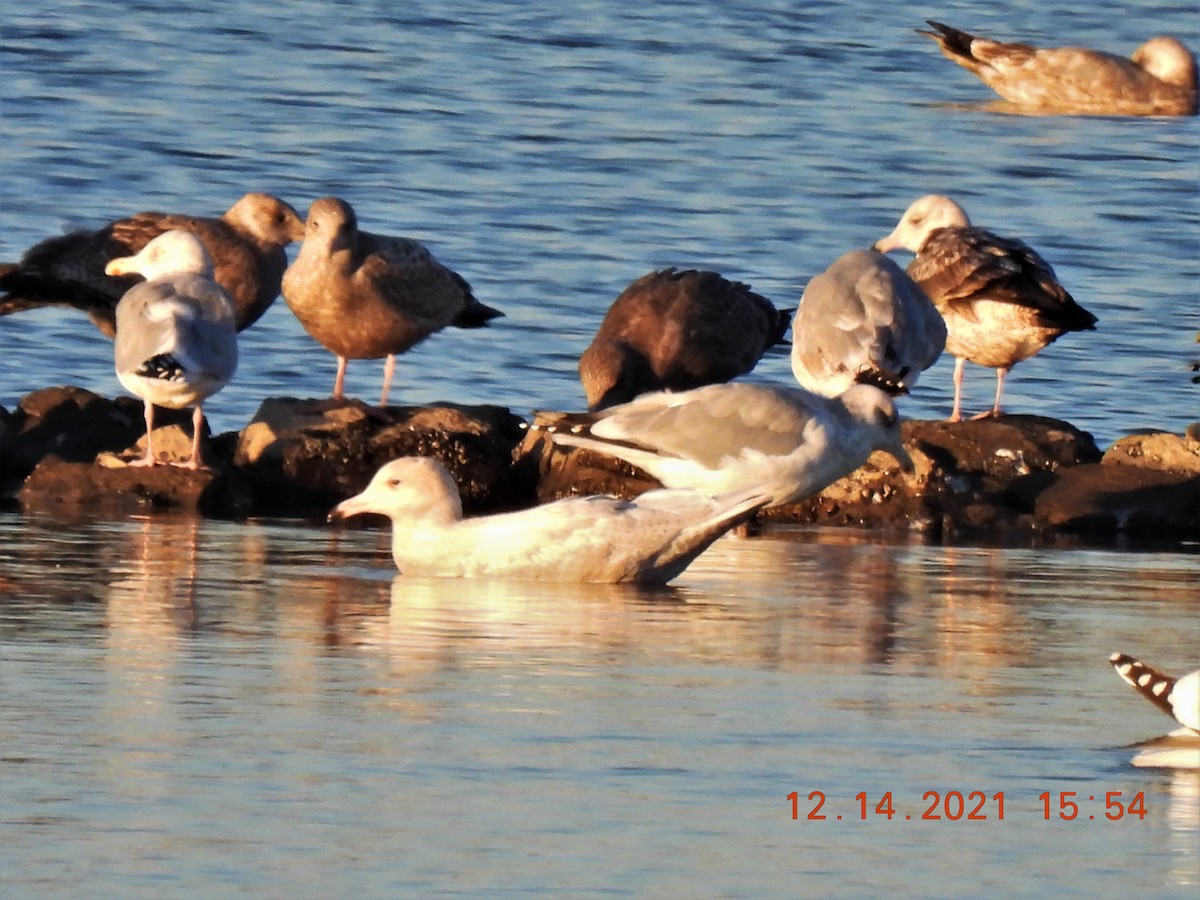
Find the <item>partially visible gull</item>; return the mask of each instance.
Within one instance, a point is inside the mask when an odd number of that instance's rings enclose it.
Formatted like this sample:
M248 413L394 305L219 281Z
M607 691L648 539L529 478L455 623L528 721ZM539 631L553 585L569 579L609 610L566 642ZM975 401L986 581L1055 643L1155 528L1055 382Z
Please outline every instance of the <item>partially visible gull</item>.
M1119 675L1144 697L1177 720L1183 727L1171 732L1166 736L1139 744L1144 750L1133 758L1132 764L1144 767L1200 768L1200 669L1177 679L1167 675L1126 654L1114 653L1108 659Z
M964 362L969 361L997 369L997 387L992 410L982 416L999 416L1005 376L1015 364L1039 352L1066 332L1094 330L1097 318L1079 305L1059 282L1051 266L1024 242L972 226L963 209L949 197L928 194L914 202L905 212L893 232L875 244L877 251L906 249L917 254L906 269L943 315L947 329L946 350L957 358L954 373L955 395L951 421L960 421Z
M1046 114L1078 114L1120 116L1196 115L1197 111L1197 69L1194 55L1175 37L1156 36L1140 46L1129 59L1081 47L1039 48L1025 44L994 41L929 20L934 31L918 31L936 41L945 56L975 74L1002 97L1025 111Z
M111 338L115 332L115 308L122 297L139 279L105 274L108 262L135 255L157 236L169 230L182 230L193 233L202 241L213 265L213 279L227 291L234 305L237 330L243 330L256 322L278 295L287 260L284 247L304 236L304 222L288 203L265 193L247 193L218 219L144 211L94 231L82 230L47 239L26 251L20 263L0 265L0 316L49 305L73 307L87 313L100 331Z
M714 272L668 268L639 277L619 295L607 312L596 335L579 360L579 372L589 409L597 410L630 400L640 394L662 389L678 391L728 380L751 371L766 350L784 339L790 316L744 284L729 280Z
M875 449L886 451L909 471L913 463L902 445L899 418L891 396L872 384L856 384L836 398L826 398L798 388L735 382L706 386L679 393L659 392L643 395L628 403L593 413L538 413L533 427L547 431L555 443L591 449L625 460L651 474L668 488L691 488L713 496L754 489L765 490L773 506L808 497L861 466Z
M651 490L631 502L608 496L570 497L523 511L463 519L459 489L443 465L435 459L407 456L382 466L363 492L337 505L329 516L331 520L372 512L391 518L393 558L401 574L452 577L495 577L542 581L662 584L677 576L717 538L752 515L768 498L755 492L713 499L692 491Z
M856 250L847 253L810 280L803 293L794 321L791 357L793 373L803 387L826 396L837 396L856 383L872 383L891 393L905 393L915 385L920 374L940 357L946 342L946 323L922 289L891 260L875 250Z
M177 409L194 405L192 454L185 467L202 468L200 444L203 422L202 401L228 383L237 366L237 341L232 304L227 294L212 278L212 262L199 239L188 231L170 230L151 240L136 256L111 260L105 270L111 275L141 274L147 281L135 285L125 295L116 308L115 366L119 380L130 392L142 398L145 404L146 454L132 465L156 465L152 444L154 405Z
M284 274L282 288L285 300L308 333L338 358L333 399L342 400L347 360L386 358L379 406L386 404L397 356L444 327L478 328L502 313L477 301L465 279L437 261L425 246L408 238L379 236L358 229L356 215L349 203L332 196L315 200L308 210L305 236L297 258Z

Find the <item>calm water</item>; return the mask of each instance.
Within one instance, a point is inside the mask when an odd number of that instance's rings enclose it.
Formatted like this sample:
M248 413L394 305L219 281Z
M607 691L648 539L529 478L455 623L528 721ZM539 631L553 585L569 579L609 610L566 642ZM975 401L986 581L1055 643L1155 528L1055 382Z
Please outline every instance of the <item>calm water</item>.
M1131 693L1104 660L1121 648L1180 672L1197 667L1200 562L1195 555L888 546L812 531L720 543L667 591L393 580L381 532L316 530L293 523L65 522L0 513L1 875L6 896L401 895L860 896L880 893L1193 896L1200 874L1200 779L1131 769L1125 744L1169 730L1170 721ZM248 189L275 192L303 210L318 195L344 195L368 229L420 237L508 316L486 331L439 334L401 360L398 400L494 402L519 410L583 405L574 365L612 298L634 277L662 265L714 267L791 306L814 271L888 232L912 198L933 190L954 194L979 223L1030 240L1101 323L1096 334L1070 335L1013 373L1009 407L1068 419L1106 443L1141 427L1179 430L1200 416L1200 395L1185 373L1200 323L1200 120L1043 119L991 114L969 105L992 95L911 31L927 17L1042 44L1063 39L1128 53L1150 33L1171 32L1200 47L1194 5L1047 3L675 3L441 4L434 13L388 3L7 3L0 29L0 258L11 259L42 237L148 207L217 214ZM63 381L116 395L110 347L80 316L50 311L0 319L0 405L10 407L29 390ZM265 395L326 395L334 366L280 304L244 336L238 378L209 404L216 429L241 428ZM988 821L920 821L925 791L1005 794L1005 820L988 800ZM904 408L914 418L946 414L952 362L941 361ZM1105 791L1145 795L1145 819L1103 820ZM355 363L350 391L373 397L381 366ZM968 406L989 402L991 373L968 372ZM754 378L791 380L783 355L764 359ZM1060 792L1077 791L1080 819L1056 819ZM809 792L825 793L827 821L807 821ZM899 816L888 822L872 806L890 790ZM867 822L856 810L860 790L873 800ZM1056 802L1048 822L1037 795L1048 790Z

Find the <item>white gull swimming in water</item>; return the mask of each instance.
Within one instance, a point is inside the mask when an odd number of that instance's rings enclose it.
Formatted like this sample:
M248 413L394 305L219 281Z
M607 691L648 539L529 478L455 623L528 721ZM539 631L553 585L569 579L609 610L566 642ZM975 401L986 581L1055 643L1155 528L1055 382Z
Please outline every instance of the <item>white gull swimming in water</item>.
M192 453L186 467L202 468L200 444L203 421L202 401L228 383L237 367L237 342L233 305L228 295L212 278L212 262L199 238L187 231L171 230L153 239L135 256L110 260L105 269L111 275L140 274L147 280L129 289L117 306L114 354L116 373L123 386L145 402L146 448L144 457L132 465L157 465L152 445L154 405L175 409L194 406Z
M999 416L1006 374L1017 363L1032 356L1069 331L1094 330L1096 317L1080 306L1062 286L1050 265L1027 244L971 225L963 208L944 195L925 195L909 206L892 232L875 244L875 249L885 252L903 248L917 254L906 269L942 314L947 328L946 351L955 356L953 421L961 420L962 388L965 360L997 369L996 397L991 411L980 416Z
M893 393L905 393L915 385L920 374L940 357L946 342L946 322L921 288L896 264L877 250L856 250L847 253L810 280L803 293L794 319L791 358L793 373L803 387L826 396L837 396L856 383L871 383Z
M1132 763L1141 767L1200 768L1200 669L1176 679L1163 673L1127 654L1115 653L1108 659L1119 675L1144 697L1184 726L1163 737L1144 742L1137 746L1145 748L1133 758Z
M445 467L435 459L407 456L384 465L361 493L342 502L330 514L331 520L372 512L392 519L392 555L401 574L448 577L497 577L540 581L662 584L677 576L722 534L744 521L769 500L763 493L749 492L714 499L692 491L654 490L630 501L608 496L570 497L522 511L463 519L459 490Z
M1197 111L1197 69L1194 55L1175 37L1157 36L1144 43L1128 58L1088 48L1074 47L1040 48L1026 44L994 41L927 19L934 31L918 31L935 40L946 57L975 74L997 93L1023 111L1044 114L1083 114L1113 116L1195 115Z
M735 382L702 387L679 393L659 392L643 395L627 403L592 413L538 412L533 428L547 431L555 443L595 450L624 460L648 472L668 488L692 488L713 496L758 488L767 492L772 506L808 497L860 467L876 449L890 453L905 469L912 470L912 462L901 441L900 420L891 396L872 384L856 384L836 398L827 398L799 388Z

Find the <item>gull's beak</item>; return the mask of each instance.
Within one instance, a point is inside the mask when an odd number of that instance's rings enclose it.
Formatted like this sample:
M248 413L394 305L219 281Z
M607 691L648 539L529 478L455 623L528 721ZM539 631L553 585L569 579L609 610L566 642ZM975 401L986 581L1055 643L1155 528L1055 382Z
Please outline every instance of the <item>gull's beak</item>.
M109 261L105 267L105 274L111 276L118 276L132 274L126 267L133 257L121 257Z
M332 522L348 518L357 515L374 511L369 508L369 503L363 499L363 494L360 493L343 501L334 507L327 516L327 521Z

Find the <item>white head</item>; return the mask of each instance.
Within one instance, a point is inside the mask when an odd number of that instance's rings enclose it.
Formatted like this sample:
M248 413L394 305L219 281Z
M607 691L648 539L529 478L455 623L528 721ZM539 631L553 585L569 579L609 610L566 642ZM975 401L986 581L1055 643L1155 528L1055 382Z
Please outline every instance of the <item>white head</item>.
M874 249L881 252L887 252L898 249L906 249L914 253L918 252L932 233L940 228L969 226L970 222L965 212L955 201L943 195L931 194L922 197L910 205L891 234L876 242Z
M913 462L903 445L900 426L900 417L892 397L875 385L865 384L854 384L838 397L852 418L872 431L873 439L873 449L883 450L893 456L905 471L914 471Z
M1197 71L1195 57L1181 42L1171 36L1156 36L1138 48L1131 57L1132 61L1150 74L1164 82L1196 90L1197 82Z
M212 279L213 263L203 243L192 233L180 230L171 230L158 235L133 256L112 259L105 267L105 273L109 276L139 274L149 281L176 274L197 274Z
M461 499L457 486L442 463L434 459L422 457L404 457L386 464L378 471L363 491L337 505L329 515L330 521L367 513L384 515L395 521L411 518L432 518L442 521L455 521L462 518Z

